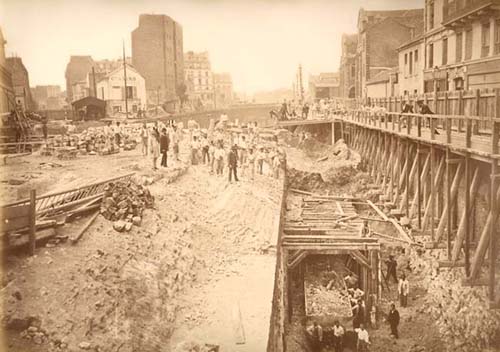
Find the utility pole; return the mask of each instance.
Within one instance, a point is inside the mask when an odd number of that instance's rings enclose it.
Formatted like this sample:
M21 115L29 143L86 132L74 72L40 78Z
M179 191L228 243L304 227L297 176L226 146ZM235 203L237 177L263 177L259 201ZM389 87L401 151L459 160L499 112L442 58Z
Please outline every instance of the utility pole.
M298 81L298 89L299 93L300 101L303 101L304 97L303 83L302 76L302 68L301 64L299 64Z
M126 65L125 49L124 42L123 40L123 60L124 78L124 86L125 104L126 117L128 120L128 103L127 84Z
M159 92L160 88L158 85L157 89L157 93L156 96L157 100L156 107L156 116L158 116L158 112L159 100Z
M95 75L95 69L93 65L92 70L92 77L93 85L94 97L98 98L97 97L96 80Z

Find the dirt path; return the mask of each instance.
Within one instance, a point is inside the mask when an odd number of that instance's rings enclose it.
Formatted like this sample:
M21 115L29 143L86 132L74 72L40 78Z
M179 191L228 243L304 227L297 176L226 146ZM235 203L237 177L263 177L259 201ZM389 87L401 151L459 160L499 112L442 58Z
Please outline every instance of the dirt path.
M226 312L239 302L247 339L246 350L261 350L267 338L272 293L275 259L270 244L274 244L281 186L280 181L261 176L252 183L244 179L238 184L229 184L226 179L209 175L206 166L190 167L186 173L172 183L170 177L172 169L151 173L149 161L134 151L121 154L118 161L111 163L104 159L85 157L67 163L68 174L83 175L79 182L135 171L157 180L149 187L155 198L155 209L144 212L142 225L124 233L113 231L111 223L99 216L77 245L62 244L52 248L38 248L35 257L28 258L24 255L7 256L6 272L1 293L6 309L1 319L11 327L8 334L8 351L79 351L82 347L103 351L156 351L170 345L170 338L174 332L174 341L198 339L202 342L219 343L224 346L235 345L226 337L231 325ZM87 219L60 228L60 235L70 234L80 228ZM52 170L41 177L41 184L48 186L61 170ZM38 335L25 334L26 325L36 325ZM66 188L72 182L65 178L57 187ZM37 159L31 159L26 166L36 165ZM255 304L254 297L261 297ZM194 320L189 317L202 315Z

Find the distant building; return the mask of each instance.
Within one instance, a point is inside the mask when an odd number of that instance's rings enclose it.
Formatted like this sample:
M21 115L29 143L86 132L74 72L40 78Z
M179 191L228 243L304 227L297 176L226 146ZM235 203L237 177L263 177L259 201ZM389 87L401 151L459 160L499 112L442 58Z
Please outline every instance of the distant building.
M234 96L233 87L232 76L228 73L213 73L214 86L214 90L216 95L215 103L218 108L222 107L226 107L232 104Z
M356 79L355 89L356 97L367 98L366 83L382 71L389 70L394 67L398 66L398 60L397 49L403 44L423 33L423 21L424 9L419 9L388 11L368 11L360 9L358 17L358 29L356 59Z
M64 104L63 98L60 86L56 85L38 85L31 89L32 96L35 102L36 102L37 110L58 110L63 108Z
M204 52L196 53L192 51L189 51L184 54L184 63L185 81L187 89L188 100L196 107L214 107L214 91L213 76L208 52Z
M145 79L148 99L152 104L156 104L157 100L161 102L175 102L178 98L177 93L180 86L184 84L183 32L181 25L168 16L164 15L155 15L143 14L139 16L139 26L132 31L132 64Z
M107 75L111 72L119 68L123 68L123 58L114 60L110 60L106 59L94 61L94 63L91 69L87 74L86 83L88 87L88 95L96 97L95 86L97 82L101 80ZM126 63L130 65L133 63L131 57L126 57Z
M424 92L451 90L490 88L500 88L500 19L499 15L500 0L451 1L439 0L425 0L425 26L424 43L426 51L426 60L424 74Z
M87 76L91 69L94 64L94 61L91 56L71 56L69 62L66 67L65 75L66 81L66 85L67 99L69 103L82 98L89 95L87 82Z
M340 95L341 97L350 98L355 98L356 96L355 85L356 87L356 61L357 39L357 34L342 34L342 49L340 67L339 73Z
M404 44L398 48L398 79L399 91L401 95L415 94L419 94L423 92L424 85L423 74L425 63L425 58L424 41L423 36L420 36Z
M0 113L8 112L13 109L15 105L14 100L14 91L12 83L12 76L10 71L7 65L5 54L5 44L7 43L4 38L0 27Z
M318 75L310 75L309 80L309 91L310 95L313 100L328 99L340 96L340 88L339 73L335 72L329 72L327 73L321 73Z
M129 113L134 114L140 109L144 109L147 103L146 88L145 80L139 72L135 68L130 65L127 65L126 70L127 81L126 90L125 89L124 72L122 67L119 67L107 74L102 80L98 81L96 85L97 91L97 98L106 101L106 105L108 114L112 115L120 113L125 113L126 109L125 104L125 95L126 93Z
M398 78L398 67L388 70L381 71L376 75L372 78L366 82L366 87L367 95L368 99L375 98L384 98L399 95Z
M286 88L280 88L282 89L277 89L269 91L262 91L254 93L253 97L252 102L256 103L277 104L281 104L285 100L289 101L294 99L294 90Z
M6 59L7 66L12 76L12 83L15 95L15 100L16 104L20 104L25 110L33 110L34 106L29 83L29 74L20 57L10 57Z

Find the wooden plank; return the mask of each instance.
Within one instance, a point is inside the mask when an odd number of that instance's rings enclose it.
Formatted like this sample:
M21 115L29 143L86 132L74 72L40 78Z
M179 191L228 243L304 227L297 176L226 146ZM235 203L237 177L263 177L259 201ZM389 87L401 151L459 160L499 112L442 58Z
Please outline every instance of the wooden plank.
M233 321L233 326L235 342L237 344L245 344L246 341L244 328L243 324L241 311L240 304L238 301L233 307L233 315L232 313Z
M8 206L0 208L0 217L2 220L7 219L9 219L21 217L25 217L29 216L31 209L29 202L28 204L24 204L13 206Z
M36 190L32 189L31 191L30 189L30 206L29 229L29 251L30 255L34 255L36 246L36 236L35 238L36 230Z
M91 216L91 217L80 230L70 237L70 240L71 244L76 244L81 237L82 237L86 230L90 227L93 222L97 217L100 213L97 211L96 213Z
M402 238L403 239L409 244L414 243L414 240L411 238L397 221L393 219L388 220L391 222L398 232Z
M369 200L367 200L367 202L377 213L384 221L389 221L389 219L386 215L386 214L381 211L374 203Z

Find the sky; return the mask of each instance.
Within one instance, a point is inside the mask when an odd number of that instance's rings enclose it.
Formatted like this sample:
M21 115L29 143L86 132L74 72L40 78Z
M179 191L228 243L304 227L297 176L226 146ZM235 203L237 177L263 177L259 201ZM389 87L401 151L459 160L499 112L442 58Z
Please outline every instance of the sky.
M359 8L370 10L385 10L423 7L425 0L222 0L0 0L0 26L7 42L6 49L7 56L20 56L29 72L31 86L51 84L65 85L64 71L71 55L90 55L95 59L112 59L121 57L123 40L127 55L131 56L131 31L137 27L140 13L167 14L183 26L184 51L209 51L213 72L231 72L235 91L249 94L286 87L291 87L299 64L303 65L304 79L310 74L337 71L340 63L342 33L355 33Z

